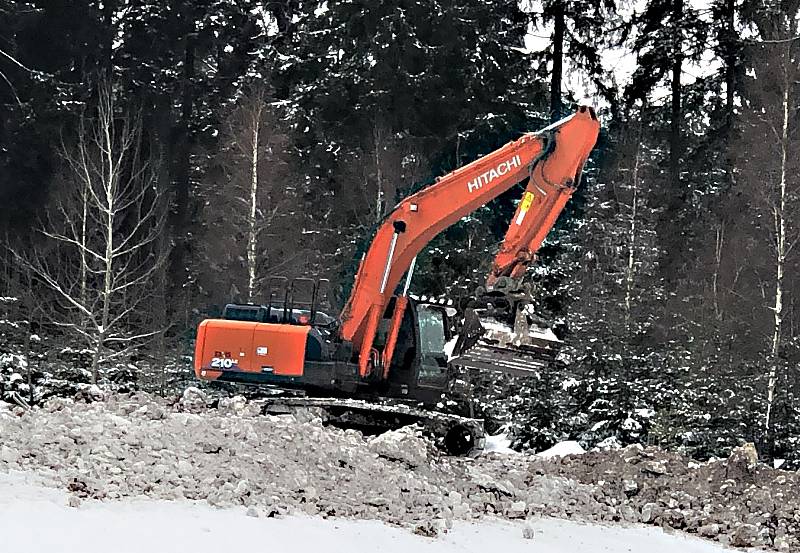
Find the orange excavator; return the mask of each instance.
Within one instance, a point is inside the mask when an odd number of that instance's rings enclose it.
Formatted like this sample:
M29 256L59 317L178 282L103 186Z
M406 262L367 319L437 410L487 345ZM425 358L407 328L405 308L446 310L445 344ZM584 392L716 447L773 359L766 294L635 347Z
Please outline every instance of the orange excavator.
M434 411L453 376L453 365L518 373L522 373L553 358L560 342L548 330L538 328L526 304L528 291L521 278L576 187L599 132L599 123L593 108L582 106L572 115L537 132L529 133L453 172L400 202L382 223L360 263L349 299L338 318L319 310L328 281L308 279L271 279L265 304L227 305L220 319L203 320L198 327L194 362L196 377L205 380L274 386L283 389L300 389L305 395L272 400L271 406L324 408L340 423L366 427L379 418L385 428L417 422L434 432L451 453L464 453L482 446L482 426L468 417ZM526 178L527 186L483 288L468 309L461 336L451 336L447 307L415 301L408 294L417 256L436 235Z

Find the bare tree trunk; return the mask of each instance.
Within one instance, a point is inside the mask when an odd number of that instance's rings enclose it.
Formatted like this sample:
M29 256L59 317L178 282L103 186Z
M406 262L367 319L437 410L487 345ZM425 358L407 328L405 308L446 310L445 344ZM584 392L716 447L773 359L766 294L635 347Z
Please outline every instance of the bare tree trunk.
M257 242L258 224L257 217L259 181L258 174L259 150L259 138L261 126L263 102L260 94L255 99L257 104L254 108L251 121L251 132L252 136L250 165L251 173L249 196L248 240L247 247L248 278L247 293L248 303L254 302L257 273Z
M670 133L670 154L669 161L671 185L677 192L680 188L680 158L682 146L681 125L682 112L681 101L681 80L683 55L682 50L682 38L681 23L683 12L683 0L673 0L672 24L673 28L673 60L671 72L671 110ZM678 202L682 194L673 192L672 196Z
M373 145L376 174L376 186L377 190L376 197L376 222L379 223L383 220L385 203L384 196L384 189L383 176L380 151L383 143L383 129L377 117L373 129Z
M769 434L770 429L777 376L778 359L781 347L783 316L784 273L787 253L786 226L788 139L789 114L790 110L790 82L787 66L791 59L791 42L787 46L786 59L783 60L782 120L780 149L781 147L777 205L773 207L776 251L775 263L776 269L776 274L773 313L773 332L771 348L771 361L768 379L767 406L765 417L765 428Z
M25 339L24 354L26 369L26 380L28 387L28 401L30 405L34 405L34 392L32 376L31 359L31 350L32 322L34 309L33 292L30 279L28 279L27 289L25 293L26 315L27 322Z
M117 207L117 200L116 187L119 168L116 164L114 153L113 98L110 96L114 93L110 90L105 94L101 95L99 111L99 120L101 137L100 142L104 157L103 162L104 166L102 187L105 197L101 210L104 216L103 232L105 236L105 243L104 256L102 260L103 270L103 287L101 293L101 312L97 335L97 341L92 364L92 375L93 383L97 384L98 376L98 368L109 323L112 289L115 265L114 260L114 224Z
M16 259L59 299L47 308L54 323L71 331L94 351L91 360L92 382L97 383L101 363L110 358L125 355L141 341L156 334L148 329L133 331L130 327L131 316L147 298L153 297L152 279L164 261L165 254L155 246L162 233L166 210L159 190L155 187L156 171L141 152L141 120L116 116L113 87L110 82L100 86L96 117L87 128L82 124L74 152L65 151L65 157L75 179L66 196L57 203L58 218L49 218L41 231L56 248L56 259L64 261L57 266L49 260L53 253L33 250L24 253L11 250ZM108 343L120 345L113 352L106 352Z
M641 132L640 137L636 144L636 149L632 179L632 188L631 217L628 235L628 260L626 270L625 318L625 327L630 332L630 324L632 300L632 294L635 275L635 263L639 193L639 176L641 144Z
M719 278L724 240L724 223L720 223L715 232L715 243L714 266L714 271L712 277L712 289L714 313L715 320L719 323L722 319L722 315L719 298Z
M554 16L553 47L553 64L550 87L550 113L551 121L557 121L560 117L561 109L562 105L561 100L561 90L563 74L563 55L564 39L566 27L566 20L563 0L557 0L556 8Z
M87 279L88 269L86 253L87 243L87 224L88 210L89 192L88 188L91 183L87 180L82 189L81 198L82 210L81 217L80 240L80 246L79 250L80 258L80 298L82 303L86 305L87 283Z

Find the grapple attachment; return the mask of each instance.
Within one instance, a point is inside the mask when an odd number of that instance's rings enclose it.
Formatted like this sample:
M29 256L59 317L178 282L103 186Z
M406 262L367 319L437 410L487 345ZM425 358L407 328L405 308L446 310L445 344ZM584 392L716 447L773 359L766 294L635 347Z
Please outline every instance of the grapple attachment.
M457 366L502 372L519 375L530 375L555 360L563 344L543 320L534 313L530 301L530 290L528 286L521 287L502 285L489 292L481 290L475 299L471 299L464 310L465 316L463 326L452 352L451 362Z

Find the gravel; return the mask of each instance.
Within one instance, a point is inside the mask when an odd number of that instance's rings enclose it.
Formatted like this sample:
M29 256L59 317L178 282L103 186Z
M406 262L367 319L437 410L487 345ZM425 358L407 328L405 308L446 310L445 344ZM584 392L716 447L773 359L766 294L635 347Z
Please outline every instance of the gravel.
M189 389L179 398L165 400L143 393L106 395L103 400L88 403L55 397L32 411L0 402L0 470L34 470L51 485L69 490L75 506L86 498L110 500L129 496L200 500L216 506L243 505L252 517L273 517L296 513L381 520L432 536L449 528L454 520L494 516L512 519L528 519L544 515L576 520L653 524L685 531L735 546L762 546L782 551L800 550L800 504L798 475L735 458L699 465L682 457L654 449L637 447L543 459L528 455L485 454L475 459L443 456L414 426L370 438L356 431L325 427L318 416L261 415L259 405L239 397L223 398L214 409L201 390Z

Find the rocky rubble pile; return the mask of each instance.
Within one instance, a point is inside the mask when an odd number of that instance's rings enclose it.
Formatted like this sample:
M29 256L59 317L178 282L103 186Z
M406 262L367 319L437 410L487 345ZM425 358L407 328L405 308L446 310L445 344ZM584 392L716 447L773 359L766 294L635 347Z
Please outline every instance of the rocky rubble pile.
M377 519L409 527L423 534L433 534L447 527L454 518L471 518L489 514L522 518L536 512L566 513L590 519L599 506L592 496L592 488L563 479L528 475L524 464L506 471L500 459L484 461L443 457L414 428L406 428L374 437L364 437L360 432L323 426L320 417L261 416L258 404L238 398L221 398L214 410L206 407L208 400L200 390L189 389L175 405L143 393L108 396L104 401L86 403L53 397L43 407L28 411L7 404L0 408L0 469L35 470L53 485L70 489L76 503L85 498L109 499L141 495L164 499L195 499L219 506L244 505L255 516L276 516L292 512Z
M580 456L570 456L548 462L536 459L530 461L529 470L537 474L552 476L567 476L593 488L595 499L615 512L615 520L648 523L692 533L738 547L762 546L782 551L800 551L800 477L797 473L777 470L758 463L755 449L750 445L735 449L729 458L700 464L656 448L644 448L637 445L614 451L590 452Z
M143 495L155 498L203 500L218 506L244 505L251 516L279 516L292 513L379 519L431 536L448 527L453 519L469 519L489 515L521 519L541 515L601 521L641 521L686 530L738 545L760 544L779 549L798 550L797 476L745 464L746 476L729 473L737 465L721 462L691 468L684 459L652 450L632 449L542 460L530 456L488 454L475 459L444 457L411 426L372 438L355 431L325 427L316 414L261 416L259 405L240 397L223 398L213 403L198 389L188 389L179 400L170 402L142 393L109 395L102 401L87 403L55 398L34 411L0 403L0 469L34 470L55 486L70 489L73 506L86 498L107 499Z

